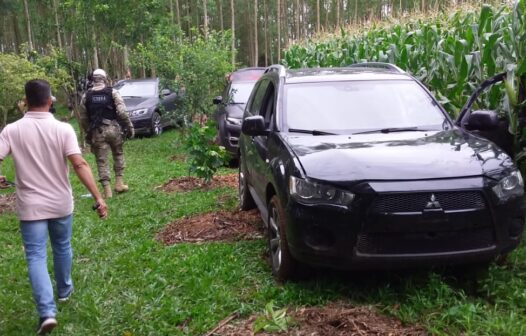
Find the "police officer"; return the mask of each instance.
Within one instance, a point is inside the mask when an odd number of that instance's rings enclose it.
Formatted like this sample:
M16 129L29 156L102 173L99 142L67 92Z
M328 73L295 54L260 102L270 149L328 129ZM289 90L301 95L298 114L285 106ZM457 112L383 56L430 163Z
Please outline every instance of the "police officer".
M134 138L134 129L128 114L123 100L119 92L111 87L106 85L107 77L106 72L101 69L95 69L92 74L93 86L81 99L80 108L80 124L86 135L86 141L91 145L91 149L96 158L99 176L99 180L103 186L105 197L112 198L112 189L110 183L110 174L108 156L111 149L113 157L115 177L115 192L124 192L128 191L128 187L123 181L123 173L125 165L123 147L124 137L121 131L124 131L126 137L130 138Z

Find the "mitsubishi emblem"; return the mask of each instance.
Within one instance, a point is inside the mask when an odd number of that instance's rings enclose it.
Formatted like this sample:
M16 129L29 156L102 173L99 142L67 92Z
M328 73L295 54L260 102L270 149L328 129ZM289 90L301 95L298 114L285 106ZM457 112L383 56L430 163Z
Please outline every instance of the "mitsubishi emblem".
M441 209L441 205L440 204L436 199L435 195L433 194L431 194L430 201L428 201L425 207L426 210Z

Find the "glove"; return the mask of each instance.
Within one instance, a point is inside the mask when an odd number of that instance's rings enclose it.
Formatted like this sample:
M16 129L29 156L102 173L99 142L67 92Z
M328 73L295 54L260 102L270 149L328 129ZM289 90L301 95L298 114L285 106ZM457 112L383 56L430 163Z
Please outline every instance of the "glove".
M126 135L128 139L133 139L135 135L135 132L133 126L129 127L127 129Z

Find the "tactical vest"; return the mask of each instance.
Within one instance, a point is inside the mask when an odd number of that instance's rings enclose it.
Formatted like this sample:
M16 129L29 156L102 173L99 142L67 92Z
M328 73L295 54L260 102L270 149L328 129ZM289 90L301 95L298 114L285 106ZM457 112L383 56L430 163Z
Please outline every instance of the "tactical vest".
M90 124L96 123L99 124L102 119L113 120L117 119L115 104L113 98L113 87L105 87L104 89L95 91L96 90L89 90L86 94L85 106L88 113ZM101 125L96 125L97 127Z

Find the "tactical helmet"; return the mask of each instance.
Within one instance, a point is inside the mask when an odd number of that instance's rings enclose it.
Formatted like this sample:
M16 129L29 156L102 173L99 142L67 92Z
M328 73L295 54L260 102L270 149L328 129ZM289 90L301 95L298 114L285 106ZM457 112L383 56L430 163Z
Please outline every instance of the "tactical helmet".
M92 75L93 77L97 77L97 76L105 78L107 77L106 72L102 69L97 69L93 71Z

